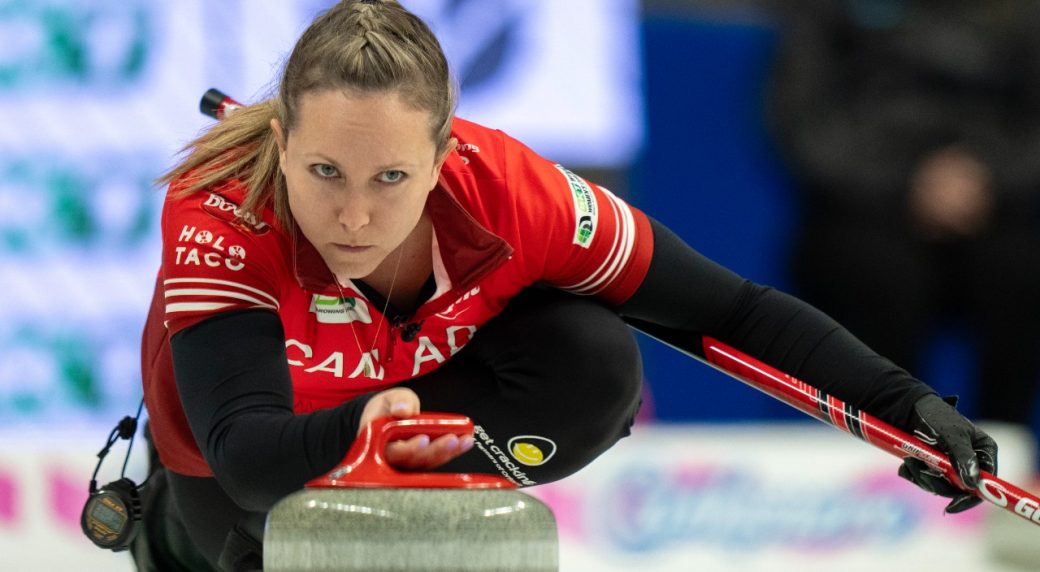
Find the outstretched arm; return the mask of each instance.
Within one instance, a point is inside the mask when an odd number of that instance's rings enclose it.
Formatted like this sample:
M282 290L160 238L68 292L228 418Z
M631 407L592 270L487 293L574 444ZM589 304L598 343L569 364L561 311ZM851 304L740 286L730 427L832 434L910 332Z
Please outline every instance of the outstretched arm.
M827 315L793 296L746 280L708 259L687 245L676 235L657 221L652 221L654 236L654 252L649 271L639 289L620 309L621 315L689 334L691 350L700 343L699 335L710 335L887 421L902 428L911 421L913 402L933 390L888 360L878 355ZM843 376L832 375L840 368Z
M809 304L778 291L747 281L696 252L660 223L651 220L654 236L654 252L650 268L638 291L618 309L635 327L646 323L669 330L670 341L689 339L684 349L698 353L702 335L710 335L749 354L895 426L911 432L926 426L932 430L940 448L949 454L969 487L977 483L980 462L983 469L995 473L996 447L992 440L942 401L931 388L870 349L839 324ZM903 470L902 474L927 490L955 497L948 510L953 512L974 506L978 499L951 488L941 489L923 473Z

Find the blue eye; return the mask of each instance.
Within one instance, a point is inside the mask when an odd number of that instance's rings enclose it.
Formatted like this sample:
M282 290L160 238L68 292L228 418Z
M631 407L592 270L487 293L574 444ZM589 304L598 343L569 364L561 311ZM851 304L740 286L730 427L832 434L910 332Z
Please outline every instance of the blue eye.
M338 170L334 166L327 164L316 164L311 166L311 170L320 178L333 178L339 176Z
M398 170L389 170L381 173L379 179L381 182L391 184L397 183L403 180L406 176L405 172Z

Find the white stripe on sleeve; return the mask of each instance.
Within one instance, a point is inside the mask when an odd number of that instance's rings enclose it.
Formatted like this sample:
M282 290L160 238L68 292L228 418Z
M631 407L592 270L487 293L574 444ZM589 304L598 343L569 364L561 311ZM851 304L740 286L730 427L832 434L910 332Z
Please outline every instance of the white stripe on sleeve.
M573 285L563 286L562 289L570 291L574 293L585 293L590 283L596 280L597 276L599 276L610 263L618 247L621 237L622 231L621 224L615 224L613 241L608 254L598 268L582 281ZM617 212L617 207L610 201L608 201L614 214L615 221L620 219Z
M168 298L178 296L207 296L231 298L251 302L258 306L278 310L277 306L269 304L258 298L244 294L216 289L192 288L183 288L179 289L165 290L165 297Z
M256 294L262 296L271 302L276 308L280 306L279 301L273 296L266 292L250 286L236 282L218 279L200 278L177 278L164 280L164 286L175 284L189 284L193 283L228 286Z
M230 303L198 302L191 302L189 303L174 303L166 305L166 314L182 312L204 311L221 309L234 305Z
M634 217L628 205L619 199L608 190L600 188L608 200L616 219L615 237L610 251L601 265L584 280L576 284L561 288L577 294L590 295L598 293L608 287L625 269L632 255L635 239L635 226Z

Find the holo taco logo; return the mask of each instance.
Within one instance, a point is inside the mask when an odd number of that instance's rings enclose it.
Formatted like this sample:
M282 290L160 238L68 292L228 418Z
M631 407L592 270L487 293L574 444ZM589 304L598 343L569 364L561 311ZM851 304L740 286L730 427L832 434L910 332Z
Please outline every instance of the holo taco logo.
M512 457L522 464L529 466L539 466L544 464L549 461L556 452L557 446L552 440L542 437L531 435L524 435L514 437L508 441L507 447Z

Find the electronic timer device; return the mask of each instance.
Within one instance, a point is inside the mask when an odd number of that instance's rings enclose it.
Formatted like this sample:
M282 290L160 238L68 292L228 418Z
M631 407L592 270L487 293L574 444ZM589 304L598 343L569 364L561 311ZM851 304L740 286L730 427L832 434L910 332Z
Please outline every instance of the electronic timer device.
M91 492L81 516L81 527L86 536L97 546L115 551L125 550L137 534L141 513L141 502L137 485L129 479L123 478Z
M97 455L99 459L89 484L88 497L81 514L80 522L83 533L98 547L118 552L127 549L139 531L142 511L141 504L141 489L147 481L139 485L125 476L126 469L143 404L143 399L136 416L123 418L111 432L104 447ZM128 439L129 443L119 479L99 487L96 480L101 464L113 445L120 439Z

